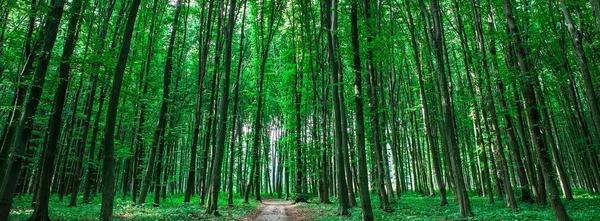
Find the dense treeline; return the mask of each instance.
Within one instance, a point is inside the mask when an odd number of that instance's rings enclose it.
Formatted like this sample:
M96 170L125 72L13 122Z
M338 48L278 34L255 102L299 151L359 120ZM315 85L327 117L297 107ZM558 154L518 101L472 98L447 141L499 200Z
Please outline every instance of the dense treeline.
M441 206L457 202L460 217L472 216L469 194L487 197L490 203L501 199L516 213L521 203L550 204L557 220L570 220L563 202L574 200L573 189L600 193L600 109L598 91L600 87L600 1L456 0L259 0L71 0L0 0L0 220L8 220L15 197L25 194L33 195L31 220L49 220L49 197L68 198L70 207L89 202L95 197L102 197L101 220L113 220L114 197L120 197L142 207L151 195L156 208L165 198L184 195L184 202L206 205L206 213L219 215L218 195L226 193L230 207L234 197L261 200L261 193L302 202L313 199L325 204L336 198L340 215L347 215L349 207L362 207L362 220L374 220L373 206L392 213L392 206L408 190L439 198ZM370 191L377 194L379 205L371 205ZM190 201L195 194L201 202Z

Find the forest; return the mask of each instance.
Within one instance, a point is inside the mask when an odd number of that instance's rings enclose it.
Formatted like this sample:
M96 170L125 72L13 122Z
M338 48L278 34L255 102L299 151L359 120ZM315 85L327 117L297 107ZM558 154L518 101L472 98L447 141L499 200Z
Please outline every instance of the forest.
M0 220L468 220L600 220L600 0L0 0ZM278 214L267 214L275 208Z

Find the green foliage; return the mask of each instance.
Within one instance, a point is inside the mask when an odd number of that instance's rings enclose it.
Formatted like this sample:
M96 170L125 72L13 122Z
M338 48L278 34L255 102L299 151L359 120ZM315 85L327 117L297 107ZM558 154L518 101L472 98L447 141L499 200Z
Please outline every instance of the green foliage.
M132 205L130 199L123 200L120 198L115 198L115 209L114 216L115 220L193 220L238 220L244 217L258 206L258 202L252 201L248 204L243 203L239 196L234 197L234 207L227 207L227 194L221 193L219 199L219 211L222 216L218 217L204 213L205 209L204 206L198 204L199 200L198 197L192 197L191 203L187 205L183 205L183 196L171 196L161 203L160 207L154 207L149 203L142 207ZM51 219L59 221L92 220L98 220L100 211L101 201L101 196L98 194L90 204L81 204L76 207L68 207L68 200L59 201L57 196L52 196L50 200L50 205L49 212ZM20 198L15 198L15 202L11 214L11 220L27 220L33 212L33 208L30 207L31 195L26 195ZM154 197L151 194L149 198Z
M439 207L439 198L422 196L416 192L407 192L402 195L392 207L395 212L387 213L378 208L379 202L377 195L372 195L371 198L374 209L375 220L457 220L458 214L458 204L452 202L448 205L444 207ZM553 220L554 216L552 210L549 206L539 206L535 204L525 203L518 203L519 209L519 213L513 213L510 208L507 208L504 200L497 201L493 204L489 204L487 198L476 196L470 196L471 204L475 216L463 220ZM571 217L575 220L600 220L600 210L597 205L600 203L600 197L597 195L591 195L587 192L574 190L575 201L565 201L565 205ZM335 198L332 204L303 203L298 205L298 209L310 215L309 219L317 221L336 220L361 220L361 210L358 206L350 209L351 216L340 218ZM447 198L451 199L453 195L449 194Z

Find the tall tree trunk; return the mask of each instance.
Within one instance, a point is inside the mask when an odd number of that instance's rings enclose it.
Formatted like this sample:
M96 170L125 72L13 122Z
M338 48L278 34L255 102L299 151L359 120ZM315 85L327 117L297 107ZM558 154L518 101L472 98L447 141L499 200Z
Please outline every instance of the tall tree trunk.
M160 178L162 170L164 160L162 158L165 145L166 121L167 109L169 104L170 90L170 86L171 78L173 70L173 58L174 44L176 37L181 9L181 0L176 1L174 19L171 27L171 31L168 45L166 63L165 62L164 75L163 102L163 106L161 109L161 115L159 116L159 120L164 118L162 128L157 128L157 130L161 130L161 134L159 139L159 155L155 171L150 171L155 173L156 182L155 185L155 199L154 206L158 208L160 201L160 195L161 189L167 188L161 182ZM164 113L162 112L164 107ZM159 127L161 126L159 122Z
M35 41L33 37L36 26L37 4L37 0L32 0L30 8L30 14L27 27L27 31L23 57L25 59L25 63L18 79L19 86L17 88L12 103L11 102L12 111L8 116L4 130L0 139L0 186L3 181L7 167L9 166L9 156L11 152L11 148L14 141L15 135L22 113L23 109L22 107L25 102L26 95L30 85L23 83L30 79L34 69L33 63L37 57L37 52L42 45L42 40ZM41 38L42 34L38 37Z
M90 203L90 194L92 193L92 189L95 189L96 183L95 181L97 173L97 169L95 163L95 153L96 141L98 136L99 128L99 124L101 117L103 107L106 96L106 90L104 84L101 88L99 103L94 122L92 132L92 137L90 147L88 153L89 162L86 170L83 200L84 203ZM106 38L108 34L109 22L112 16L116 2L117 1L111 1L105 10L106 13L104 18L103 23L102 29L100 35L100 45L96 52L97 53L104 53ZM91 64L94 71L95 80L92 84L92 88L96 87L96 83L98 80L100 69L100 64ZM124 10L119 11L119 19L121 16ZM119 26L121 22L117 22L117 26ZM94 196L97 191L93 191Z
M53 0L51 9L46 16L46 24L44 28L44 38L42 50L37 59L37 67L35 68L33 84L30 89L30 94L22 115L16 128L14 143L12 144L12 151L0 190L0 220L8 220L13 201L13 197L15 192L25 158L21 157L26 153L29 141L32 134L35 115L40 101L48 67L52 55L52 51L58 32L63 12L65 0ZM7 145L2 148L9 148L11 146Z
M142 189L139 200L139 204L143 205L151 184L152 174L156 172L155 177L158 182L156 183L155 200L154 206L157 207L159 199L157 197L160 193L160 178L162 167L162 153L165 145L164 136L166 128L166 117L168 110L170 95L170 87L172 71L172 66L173 46L175 39L181 7L181 0L178 0L171 31L167 53L166 64L165 62L163 81L163 93L161 107L159 115L159 120L155 131L153 137L151 150L144 178ZM155 157L158 150L158 162L155 164ZM156 164L157 168L153 168Z
M325 0L320 3L324 6L323 14L325 13L324 19L325 26L328 30L327 35L327 44L329 63L331 70L333 100L334 112L335 142L336 156L335 154L336 168L337 188L339 203L339 213L343 216L349 215L348 208L348 194L344 162L343 148L348 148L342 145L342 127L341 123L342 119L341 110L340 98L339 73L341 66L339 59L341 59L337 52L337 37L335 32L337 31L337 0L327 1L329 0Z
M295 66L295 77L293 93L294 93L294 128L295 132L293 135L295 144L297 161L297 173L304 173L304 165L302 162L302 145L303 147L301 133L302 135L302 120L301 113L302 93L300 89L302 82L303 75L302 70L299 70L299 64L298 66L297 56L294 54L293 62ZM295 199L296 202L302 202L307 200L302 196L298 196L303 191L300 187L300 191L295 192L297 195ZM294 53L297 53L297 45L293 41ZM292 30L292 42L295 38L295 30ZM302 176L303 174L299 175Z
M428 146L430 150L433 163L433 167L435 175L435 179L439 189L440 199L440 205L444 206L448 204L446 197L446 192L445 185L442 178L442 172L439 152L439 148L435 145L434 136L432 133L432 128L430 124L427 97L425 93L425 86L421 62L419 55L420 53L417 42L414 29L415 29L412 14L410 10L410 2L407 0L405 1L407 8L409 31L411 35L411 42L413 49L413 57L415 61L417 76L419 84L419 96L421 103L421 110L423 123Z
M508 112L508 107L504 95L504 85L499 75L499 69L496 54L496 42L493 36L489 41L490 46L488 50L490 55L490 59L492 63L492 70L497 77L496 85L498 92L497 96L499 100L500 106L504 111L503 117L506 125L506 130L508 134L511 151L514 161L515 161L517 173L521 190L521 201L526 202L532 202L533 200L531 194L530 185L525 170L521 156L514 126L511 118ZM492 33L496 33L495 22L492 12L488 5L488 30ZM477 6L474 0L472 0L471 3L474 11Z
M589 106L590 108L596 134L600 134L600 108L596 94L594 85L588 65L587 57L583 45L582 38L583 34L581 18L581 13L578 8L575 8L576 14L580 21L579 25L575 23L572 17L570 8L566 5L565 0L560 0L560 2L567 26L572 39L574 51L577 57L586 91L587 98L590 103ZM598 165L594 165L595 160L591 160L592 173L597 186L600 187L600 173ZM587 156L593 156L596 154L588 153ZM593 6L596 0L591 0ZM598 22L598 18L595 20ZM600 26L600 23L597 24Z
M512 208L513 212L517 212L517 204L516 204L508 170L508 165L504 153L504 146L503 144L495 107L495 104L492 92L489 65L485 43L483 28L479 9L474 0L472 0L472 10L474 14L474 18L476 38L481 57L482 68L484 73L487 107L490 114L493 133L496 145L494 145L495 149L499 162L500 171L504 182L504 192L506 196L507 206Z
M210 190L211 190L207 207L206 213L218 215L218 196L221 186L220 184L221 180L221 171L224 154L227 122L229 98L229 89L232 54L232 34L235 24L235 16L236 0L230 0L229 3L227 27L224 29L225 45L225 50L223 67L224 73L224 80L222 88L222 96L219 105L218 121L217 144L215 151L215 157L212 163L212 170Z
M381 139L379 124L377 90L378 85L377 80L377 71L374 65L373 49L369 47L367 54L367 68L369 71L367 95L369 98L371 116L371 126L373 135L375 171L376 177L376 183L380 199L380 207L385 211L390 211L388 195L385 188L384 179L384 166L383 160L385 160L382 153ZM365 21L367 24L367 44L370 45L376 35L376 28L371 16L371 0L364 0L364 7Z
M257 101L257 108L252 130L254 134L252 139L253 155L253 159L244 200L246 202L248 202L248 196L250 192L253 181L254 181L255 188L256 200L261 201L260 192L260 181L259 148L262 129L261 121L263 109L263 92L264 76L266 68L266 63L268 58L269 50L274 34L274 27L278 27L281 20L281 15L284 5L283 3L277 0L273 0L271 3L271 9L268 24L268 28L263 26L265 19L264 11L260 13L260 25L258 28L262 29L267 28L267 33L266 37L262 31L257 41L260 53L260 57L261 61L258 74L259 76L257 84L258 88ZM262 7L266 7L263 4Z
M54 161L60 135L60 129L62 121L62 113L64 109L70 69L71 69L70 60L77 42L77 28L82 6L82 0L76 0L72 2L70 10L71 16L68 25L67 34L59 68L59 84L54 96L53 112L50 118L48 139L44 149L43 162L44 166L42 167L40 183L37 197L35 210L29 220L49 220L48 211L50 192L50 186L52 181L52 177L54 173ZM76 104L73 112L76 113ZM77 95L80 95L78 90ZM79 98L76 98L76 103Z
M114 182L115 178L114 169L115 158L114 149L114 132L118 105L124 73L126 66L130 48L132 36L139 7L141 0L133 0L127 19L127 21L119 55L119 57L114 76L110 99L108 105L108 113L107 111L103 146L104 145L103 173L102 178L103 181L101 214L100 219L103 221L109 221L113 220L114 192Z
M450 162L452 174L452 180L454 184L455 194L458 200L459 204L460 217L472 216L470 204L464 182L462 171L462 166L456 133L455 129L453 108L451 104L451 96L448 85L447 77L444 69L443 46L443 27L438 0L431 0L431 13L433 17L433 45L439 80L442 102L441 102L443 114L443 124L444 128L442 134L447 145L447 149L450 156Z
M234 87L234 96L233 117L233 121L232 125L233 129L231 137L230 152L230 158L229 167L231 171L228 177L228 206L231 207L233 206L233 186L234 160L235 154L237 150L235 148L238 143L239 139L242 135L241 130L242 125L241 118L239 115L239 97L240 77L242 70L242 65L244 54L243 44L245 40L245 33L244 35L246 16L246 7L247 1L244 1L244 6L239 10L243 10L240 39L238 50L239 50L239 55L237 67L237 72ZM238 161L238 165L242 163L241 161Z
M522 37L512 12L513 8L510 0L504 0L504 15L506 19L509 32L512 37L512 41L515 45L516 49L516 53L520 70L523 80L522 94L524 98L524 106L527 111L527 117L529 124L529 128L542 170L546 186L549 192L549 196L556 220L570 220L562 203L559 197L558 190L555 181L555 175L552 169L550 157L542 134L539 109L535 95L533 81L525 80L534 77L529 65L526 52L522 42Z
M71 189L72 187L70 202L69 206L73 207L77 206L77 199L82 178L83 174L83 160L85 153L85 148L87 144L87 138L89 133L90 125L97 85L96 84L98 76L94 74L90 80L92 85L91 86L89 94L87 95L86 104L85 108L84 113L86 117L82 120L81 125L83 129L78 145L79 151L77 166L73 183ZM89 26L86 45L84 51L84 59L87 58L89 46L90 46L92 34L91 32L93 25L93 19ZM96 12L97 6L96 4L91 12Z
M356 136L358 156L358 180L359 194L362 211L362 220L366 221L370 221L374 220L374 217L371 204L369 189L367 165L365 146L365 140L363 108L363 101L361 65L360 52L359 37L358 22L357 9L359 6L358 0L352 0L351 5L350 20L351 18L351 33L353 57L354 85L355 92L354 97L356 108L356 114L355 118L356 124Z
M198 71L198 84L197 82L198 93L195 112L195 125L193 130L190 163L190 168L188 173L188 177L184 200L184 203L189 203L191 197L196 187L196 164L198 145L200 130L202 113L201 109L202 105L202 96L204 85L204 79L206 75L206 68L209 48L212 37L212 29L210 25L205 25L208 26L205 31L204 42L202 42L202 30L199 34L198 43L203 45L199 48ZM208 7L207 24L212 24L214 0L210 0ZM203 156L203 165L206 160ZM204 10L202 10L202 18L204 15Z

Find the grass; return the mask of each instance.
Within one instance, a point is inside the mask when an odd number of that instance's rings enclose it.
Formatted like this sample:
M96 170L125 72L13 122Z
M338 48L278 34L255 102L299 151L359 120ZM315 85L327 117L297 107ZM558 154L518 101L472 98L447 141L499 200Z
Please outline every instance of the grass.
M439 207L439 198L423 196L415 192L409 192L404 194L392 205L393 213L387 213L378 208L379 202L377 195L371 196L375 219L388 221L397 220L515 220L554 220L552 209L548 206L539 206L528 203L518 203L519 213L513 213L511 209L506 207L505 201L496 199L495 204L488 204L488 198L470 195L471 208L475 216L464 219L458 219L458 204L452 201L452 195L447 196L451 203L444 207ZM191 204L183 206L183 196L173 196L161 201L161 205L157 208L153 207L153 195L148 196L146 206L140 207L131 205L130 198L123 200L119 197L115 198L114 212L115 220L238 220L246 216L260 204L252 199L250 204L244 204L239 196L234 197L234 207L227 207L226 193L221 193L219 199L219 211L222 216L217 217L204 213L205 207L198 204L199 200L198 196L192 198ZM51 220L98 220L101 206L101 196L96 196L91 204L80 204L76 207L68 207L68 197L59 202L58 196L52 195L49 210ZM359 206L350 209L351 216L342 217L338 216L338 210L337 199L331 198L334 204L319 204L311 201L318 201L318 197L312 197L309 203L299 203L296 208L303 212L308 219L317 221L332 220L361 220L361 210ZM564 201L569 216L574 220L600 220L600 196L591 194L583 191L574 190L575 201ZM29 194L19 199L15 198L11 215L11 220L27 220L34 209L30 206L31 198Z
M205 213L205 207L199 204L199 196L192 197L191 203L187 205L183 205L183 196L173 196L161 201L160 207L153 207L153 195L148 196L146 205L142 207L137 206L133 206L129 197L124 200L119 197L115 197L114 210L114 220L167 220L171 221L184 220L238 220L244 217L258 206L259 202L251 201L249 205L244 203L239 196L234 196L234 207L227 207L227 193L219 193L219 212L222 216L216 217ZM68 207L69 201L68 196L60 202L57 195L52 195L50 202L49 212L51 220L63 220L67 221L84 220L99 220L101 204L101 195L96 196L90 204L80 204L76 207ZM10 220L27 220L33 212L31 205L31 196L27 195L18 199L16 197L11 211Z
M464 219L459 219L458 206L457 202L452 202L452 195L448 195L449 205L442 207L439 206L439 197L432 197L422 196L418 193L413 192L404 193L392 206L393 213L387 213L378 208L379 202L377 195L372 195L371 198L374 209L375 220L476 220L554 220L554 216L550 206L537 206L536 204L524 203L518 203L519 213L513 213L511 209L506 207L506 201L496 199L495 204L488 204L488 198L476 196L470 196L471 207L475 216ZM575 200L567 202L563 199L568 214L574 220L600 220L600 196L594 195L581 191L574 191ZM303 203L296 207L312 217L309 219L318 221L325 220L361 220L361 211L360 207L355 207L350 209L351 216L341 217L338 214L338 210L337 199L331 199L335 202L331 204Z

